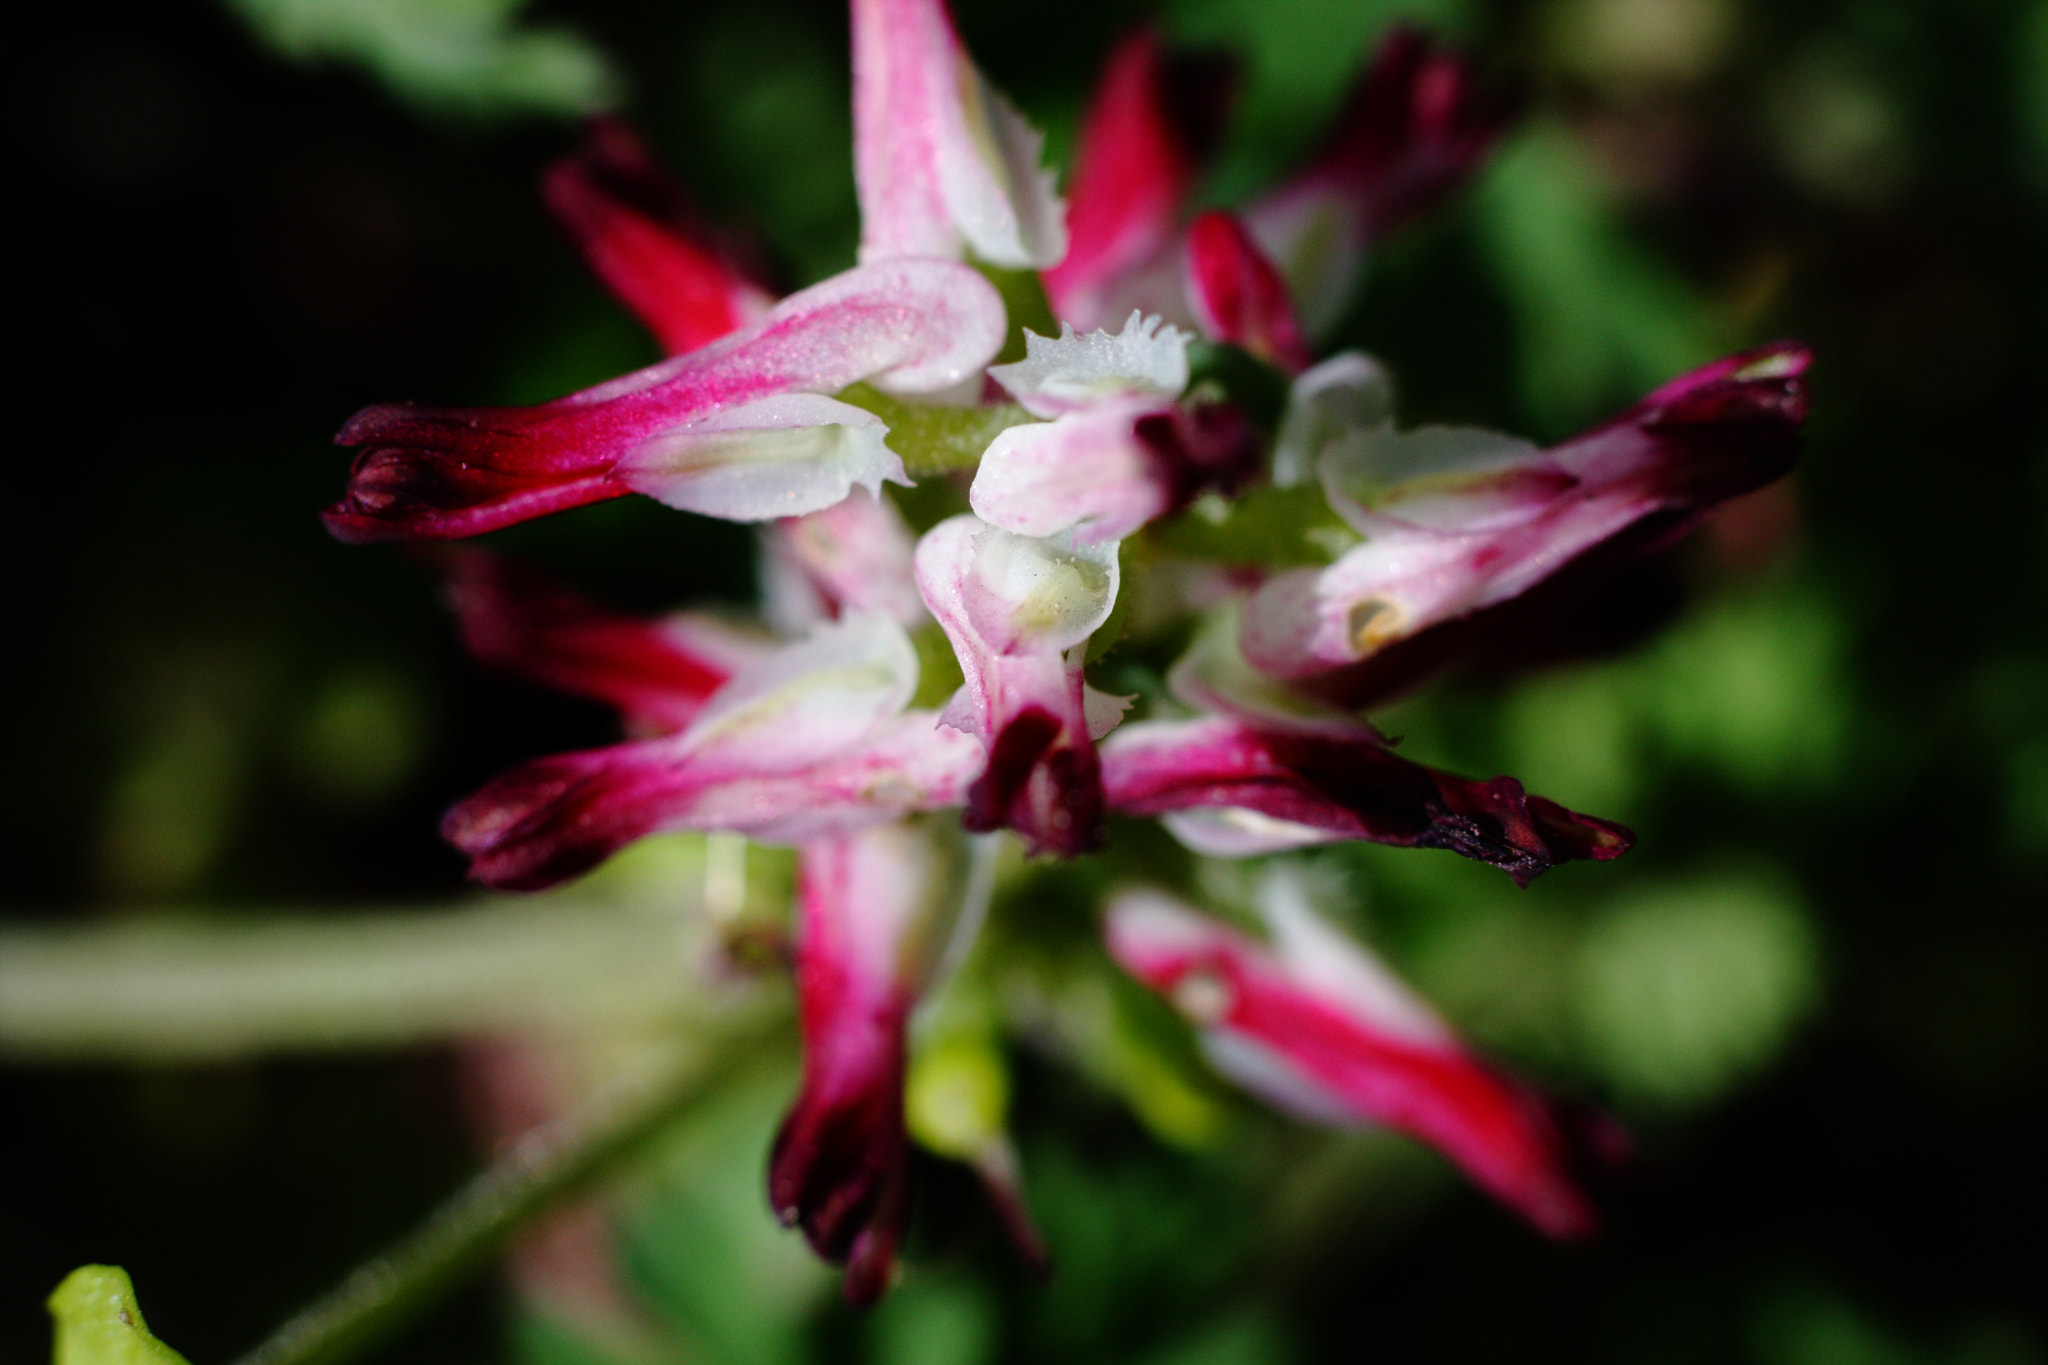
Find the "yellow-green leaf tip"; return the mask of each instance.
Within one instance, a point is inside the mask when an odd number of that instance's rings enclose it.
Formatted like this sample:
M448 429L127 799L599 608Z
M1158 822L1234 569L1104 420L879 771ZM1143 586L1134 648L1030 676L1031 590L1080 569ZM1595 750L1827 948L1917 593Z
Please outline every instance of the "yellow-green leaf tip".
M128 1273L117 1267L88 1265L71 1272L48 1299L47 1306L56 1322L52 1365L187 1365L183 1357L150 1334L142 1317Z

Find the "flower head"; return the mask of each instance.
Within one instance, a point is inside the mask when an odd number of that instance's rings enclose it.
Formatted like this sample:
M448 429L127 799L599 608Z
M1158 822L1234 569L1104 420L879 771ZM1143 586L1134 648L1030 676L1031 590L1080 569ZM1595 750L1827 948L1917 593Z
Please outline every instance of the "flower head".
M1391 379L1369 356L1315 354L1374 241L1469 177L1508 119L1465 61L1406 29L1387 38L1309 166L1247 206L1192 212L1191 189L1227 102L1228 70L1139 31L1118 47L1085 121L1069 212L1039 164L1040 139L977 72L940 0L852 0L860 265L775 302L732 264L622 125L601 121L546 180L547 202L594 269L672 354L661 363L536 408L367 408L340 435L359 454L328 526L344 540L466 536L633 491L695 514L762 523L763 627L692 614L650 620L611 611L481 554L443 558L464 641L485 662L616 707L628 736L612 746L527 761L454 806L442 827L483 884L514 891L554 885L656 831L722 831L798 850L795 960L805 1077L769 1162L770 1202L868 1303L886 1287L913 1196L904 1081L922 1054L912 1015L972 947L997 862L952 858L946 821L1049 858L1115 853L1114 821L1156 818L1199 859L1259 857L1351 840L1458 853L1526 881L1563 862L1613 860L1634 836L1498 777L1463 778L1398 751L1357 709L1420 678L1461 637L1589 555L1646 550L1789 466L1806 409L1806 350L1789 342L1734 356L1673 381L1606 423L1552 448L1477 429L1396 429ZM1216 1070L1281 1107L1319 1122L1384 1124L1428 1143L1548 1234L1580 1236L1595 1218L1575 1175L1585 1135L1548 1102L1479 1060L1368 952L1317 917L1294 864L1272 863L1259 881L1263 938L1207 917L1149 866L1104 911L1103 953L1182 1010ZM978 1164L1030 1256L1035 1247L996 1104L948 1142ZM1025 330L981 268L1037 269L1059 326ZM1128 697L1102 690L1101 658L1129 641ZM901 504L883 493L916 473L930 482ZM935 933L961 925L938 966Z

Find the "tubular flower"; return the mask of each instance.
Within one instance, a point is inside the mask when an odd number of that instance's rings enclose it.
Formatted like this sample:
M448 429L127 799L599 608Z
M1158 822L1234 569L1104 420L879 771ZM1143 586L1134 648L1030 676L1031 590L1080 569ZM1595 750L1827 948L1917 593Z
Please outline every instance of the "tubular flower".
M1573 1133L1538 1095L1472 1057L1443 1022L1379 962L1317 916L1297 878L1275 866L1264 880L1258 902L1271 941L1264 945L1153 890L1127 891L1111 903L1107 916L1107 945L1120 966L1174 1003L1197 1027L1205 1053L1218 1070L1267 1101L1310 1120L1347 1125L1385 1125L1435 1146L1481 1186L1550 1236L1570 1239L1592 1232L1596 1216L1575 1181Z
M1280 677L1306 677L1365 659L1384 647L1517 596L1581 555L1628 532L1655 540L1686 528L1717 503L1770 482L1790 468L1806 413L1806 348L1785 343L1734 356L1674 380L1610 421L1547 451L1515 438L1475 429L1425 428L1400 434L1385 426L1359 426L1323 446L1317 466L1331 506L1365 541L1324 570L1283 573L1260 589L1249 608L1243 649L1257 666Z
M755 324L708 346L551 403L529 408L436 409L394 404L364 410L345 424L337 442L359 448L346 497L325 514L330 531L346 540L468 536L591 502L639 491L677 508L753 522L818 510L839 502L856 483L876 493L884 480L907 482L900 460L884 443L885 425L871 413L828 396L860 380L897 393L931 393L956 386L990 360L1002 342L1004 309L992 286L966 267L938 260L891 260L863 266L784 299Z
M1548 1234L1574 1237L1595 1221L1572 1170L1581 1137L1549 1104L1479 1061L1384 968L1313 915L1293 867L1340 840L1452 851L1527 881L1562 862L1615 859L1633 836L1499 778L1463 778L1400 753L1357 709L1421 678L1513 604L1571 590L1589 557L1646 552L1789 466L1806 409L1806 349L1787 343L1734 356L1671 382L1607 423L1550 449L1484 431L1395 428L1392 380L1369 356L1314 352L1374 241L1468 177L1507 121L1461 60L1406 29L1387 39L1309 167L1251 205L1190 214L1188 198L1227 103L1227 66L1173 54L1149 31L1120 44L1085 120L1069 212L1038 165L1039 140L969 61L942 0L851 0L861 265L775 302L732 264L622 125L601 121L545 181L549 206L598 274L672 354L659 364L537 408L367 408L340 433L359 453L328 526L344 540L462 537L633 491L696 514L762 523L763 628L694 613L647 620L607 610L477 553L440 555L463 639L482 662L618 708L626 740L518 765L454 806L442 827L486 886L523 891L562 882L656 831L724 831L797 849L796 967L805 1077L769 1163L770 1201L867 1303L885 1289L909 1211L911 1135L978 1167L1035 1261L1002 1117L999 1030L1012 1006L973 932L1010 864L991 853L1007 830L1037 857L1103 856L1148 885L1167 871L1131 863L1114 821L1157 818L1201 860L1293 853L1262 880L1263 941L1187 909L1193 885L1126 893L1106 909L1103 953L1183 1009L1216 1069L1288 1110L1333 1122L1385 1124L1429 1144ZM982 270L1038 268L1058 335L1027 331L1002 300L1038 316L1031 279ZM910 1024L922 1001L952 1011L947 1055ZM939 811L987 838L959 859ZM948 1112L940 1080L951 1076L976 1090ZM927 478L913 498L881 488Z
M906 826L884 825L814 837L802 847L797 898L797 984L804 1055L803 1086L774 1143L769 1170L770 1202L784 1225L799 1226L819 1256L846 1267L845 1296L858 1306L873 1302L884 1290L909 1210L909 1143L904 1122L905 1031L921 971L917 941L929 913L936 872L929 842Z

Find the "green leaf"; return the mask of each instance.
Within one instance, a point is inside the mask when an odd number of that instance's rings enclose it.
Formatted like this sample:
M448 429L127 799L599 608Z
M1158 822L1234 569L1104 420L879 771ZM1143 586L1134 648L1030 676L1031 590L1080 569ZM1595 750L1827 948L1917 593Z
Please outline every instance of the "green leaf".
M119 1267L88 1265L73 1271L48 1299L47 1306L56 1322L52 1365L187 1365L183 1357L153 1336L147 1329L128 1274Z
M277 54L296 61L343 60L362 66L402 100L433 112L455 112L477 117L526 112L570 116L591 112L616 98L619 80L606 61L581 35L564 28L530 29L515 22L522 0L227 0L228 4Z

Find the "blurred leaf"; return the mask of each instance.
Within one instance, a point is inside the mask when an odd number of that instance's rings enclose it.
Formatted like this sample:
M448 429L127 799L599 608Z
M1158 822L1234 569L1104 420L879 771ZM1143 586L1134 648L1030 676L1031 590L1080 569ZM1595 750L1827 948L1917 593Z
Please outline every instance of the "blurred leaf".
M1537 420L1557 435L1709 359L1725 346L1704 299L1676 274L1629 238L1578 141L1554 124L1537 124L1504 146L1475 196L1482 242L1519 323L1522 397Z
M489 117L526 113L572 116L590 112L616 98L619 80L604 58L583 37L565 28L520 28L515 19L525 0L225 0L280 55L297 61L342 60L362 65L401 99L425 110Z
M875 1312L868 1326L868 1360L875 1365L985 1365L996 1358L999 1341L995 1307L986 1291L969 1280L950 1278L913 1281L900 1288Z
M1795 895L1774 876L1746 875L1712 879L1699 875L1684 883L1634 892L1599 918L1587 931L1578 949L1570 997L1585 1055L1608 1081L1631 1097L1680 1106L1707 1102L1769 1061L1781 1049L1791 1029L1817 1003L1820 981L1819 946Z
M128 1274L119 1267L88 1265L73 1271L49 1298L47 1306L55 1320L53 1365L187 1365L183 1357L148 1332Z

